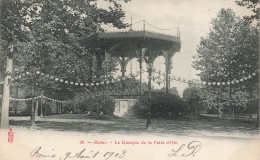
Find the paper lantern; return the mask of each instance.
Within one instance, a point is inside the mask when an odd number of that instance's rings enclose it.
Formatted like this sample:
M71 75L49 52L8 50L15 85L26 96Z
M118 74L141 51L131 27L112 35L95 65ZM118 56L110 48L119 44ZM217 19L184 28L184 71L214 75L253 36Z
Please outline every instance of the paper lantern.
M86 82L85 86L89 86L88 82L87 84Z
M55 78L56 81L60 80L58 79L60 78Z
M36 71L36 74L40 74L40 72L38 71Z
M80 82L80 86L83 86L85 84L81 83Z
M216 85L216 82L212 82L213 85Z
M61 79L60 78L60 82L63 82L65 80Z
M220 85L222 83L218 82L217 81L217 85Z
M228 86L230 83L231 82L227 82Z
M106 80L106 84L109 84L111 82L107 81Z
M66 81L64 82L67 84L70 82Z
M73 83L75 82L70 82L71 85L75 84Z
M227 83L223 82L222 81L222 85L225 85Z
M256 76L256 75L255 71L253 74L252 72L252 76Z
M76 87L78 84L79 83L75 83Z
M236 83L232 80L231 83L232 84Z

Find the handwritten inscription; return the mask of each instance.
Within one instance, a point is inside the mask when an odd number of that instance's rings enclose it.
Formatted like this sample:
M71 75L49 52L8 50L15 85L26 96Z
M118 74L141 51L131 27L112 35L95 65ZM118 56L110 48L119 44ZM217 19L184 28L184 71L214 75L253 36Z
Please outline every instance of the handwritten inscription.
M60 157L58 157L53 148L50 152L44 152L42 148L43 147L38 147L34 149L33 149L31 153L30 152L30 157L35 157L44 159L57 158L60 160L77 159L98 159L102 158L105 160L114 159L116 158L121 159L125 157L127 152L126 150L123 150L119 152L110 151L102 153L99 151L87 151L86 148L83 149L78 152L76 152L74 153L69 151Z
M196 156L194 155L200 151L202 147L202 143L198 141L193 141L191 142L186 145L187 144L183 144L179 147L176 148L178 149L172 149L170 154L168 154L168 157L175 157L182 156L180 157Z

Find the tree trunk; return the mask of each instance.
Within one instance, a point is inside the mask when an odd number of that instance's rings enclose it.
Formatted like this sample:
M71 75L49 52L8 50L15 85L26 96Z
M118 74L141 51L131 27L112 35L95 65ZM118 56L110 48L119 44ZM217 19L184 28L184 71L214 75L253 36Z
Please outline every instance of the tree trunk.
M4 82L3 93L2 103L1 116L1 128L5 129L9 128L9 109L10 93L10 88L11 78L12 70L13 60L9 57L7 57L6 74Z
M19 102L17 100L15 103L15 109L14 107L15 111L15 116L17 116L17 110ZM15 97L18 98L18 94L19 88L20 87L16 86L16 93Z

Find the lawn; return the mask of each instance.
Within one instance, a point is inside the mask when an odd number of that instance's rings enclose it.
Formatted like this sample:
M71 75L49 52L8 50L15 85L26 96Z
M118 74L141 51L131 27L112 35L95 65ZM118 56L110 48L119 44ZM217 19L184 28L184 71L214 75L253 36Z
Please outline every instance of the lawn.
M254 123L247 123L245 122L227 119L198 118L188 118L181 120L159 119L152 119L152 128L149 130L146 129L146 119L137 118L131 117L123 118L115 116L109 116L105 115L101 116L92 116L85 114L62 114L60 115L52 115L46 116L42 118L38 117L36 121L36 130L45 130L70 131L74 131L88 133L109 133L132 134L139 134L143 133L158 134L171 134L185 136L220 136L239 137L250 136L258 134L260 132L256 128ZM29 117L25 118L27 119L16 117L10 117L10 125L13 126L29 127L30 124Z

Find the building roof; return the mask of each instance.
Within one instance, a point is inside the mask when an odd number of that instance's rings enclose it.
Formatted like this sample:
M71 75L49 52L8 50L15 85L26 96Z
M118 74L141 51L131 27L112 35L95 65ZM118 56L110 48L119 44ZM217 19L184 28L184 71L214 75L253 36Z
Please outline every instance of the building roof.
M178 36L176 36L165 34L149 31L124 31L120 32L121 31L117 32L109 32L99 33L98 35L98 39L107 39L124 38L141 38L141 37L154 39L166 41L175 42L180 42L180 37Z

